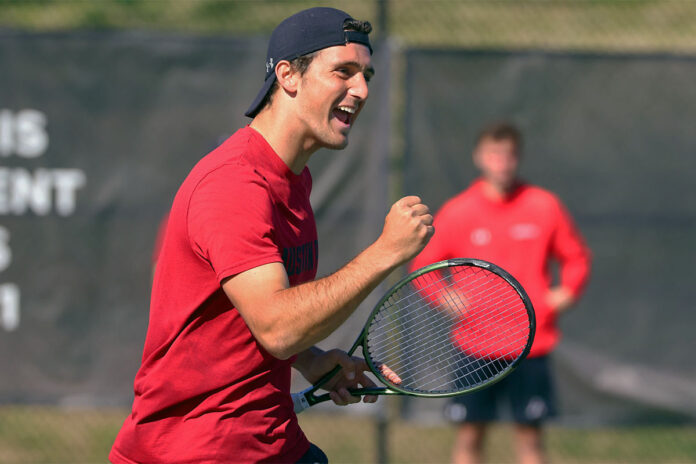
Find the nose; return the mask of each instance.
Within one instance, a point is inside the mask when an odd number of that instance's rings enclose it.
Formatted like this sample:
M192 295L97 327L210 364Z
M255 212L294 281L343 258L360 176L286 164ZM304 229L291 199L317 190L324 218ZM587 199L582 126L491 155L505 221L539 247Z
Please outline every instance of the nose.
M349 94L353 97L360 100L364 101L368 98L369 92L367 81L363 73L357 72L351 80L351 87L349 90Z

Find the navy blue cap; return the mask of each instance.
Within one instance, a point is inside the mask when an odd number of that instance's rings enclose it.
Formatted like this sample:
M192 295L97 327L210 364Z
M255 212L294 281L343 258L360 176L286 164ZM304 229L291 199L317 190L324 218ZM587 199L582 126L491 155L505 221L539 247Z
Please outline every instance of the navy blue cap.
M266 71L264 85L245 114L249 117L255 117L260 110L263 101L276 79L275 68L278 62L282 60L291 61L299 57L331 46L344 45L350 42L360 43L368 47L372 54L372 49L369 39L368 34L356 31L344 31L344 24L346 20L353 19L350 15L338 9L323 7L316 7L301 11L287 18L278 25L273 32L269 42L266 60Z

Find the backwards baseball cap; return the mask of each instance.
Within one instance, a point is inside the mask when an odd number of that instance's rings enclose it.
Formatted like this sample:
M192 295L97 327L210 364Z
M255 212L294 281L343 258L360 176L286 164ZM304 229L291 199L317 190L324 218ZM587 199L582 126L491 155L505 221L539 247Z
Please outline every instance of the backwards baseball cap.
M341 10L325 7L316 7L301 11L287 18L276 27L271 36L267 50L265 82L262 88L245 114L249 117L255 117L260 110L262 103L276 80L275 68L278 62L282 60L291 61L299 57L331 46L344 45L350 42L360 43L368 47L372 54L372 48L367 33L355 31L344 31L344 23L348 20L353 20L351 16Z

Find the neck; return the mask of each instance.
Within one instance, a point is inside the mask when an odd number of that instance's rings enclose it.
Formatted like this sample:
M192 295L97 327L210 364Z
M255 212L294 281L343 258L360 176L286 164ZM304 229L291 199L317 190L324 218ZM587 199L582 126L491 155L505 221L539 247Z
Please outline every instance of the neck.
M483 181L483 190L485 195L489 198L495 200L503 200L509 197L515 189L519 182L516 180L512 182L508 185L503 185L499 183L493 182L489 180L484 178Z
M313 154L319 147L304 136L304 132L295 119L288 114L270 107L261 111L249 125L260 133L292 172L300 174Z

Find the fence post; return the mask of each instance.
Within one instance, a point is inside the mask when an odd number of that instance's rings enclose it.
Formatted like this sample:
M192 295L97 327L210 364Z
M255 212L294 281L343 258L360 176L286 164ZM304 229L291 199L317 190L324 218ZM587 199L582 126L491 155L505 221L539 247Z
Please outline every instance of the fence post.
M377 0L377 17L378 27L377 32L380 38L385 38L389 35L388 26L388 0Z

